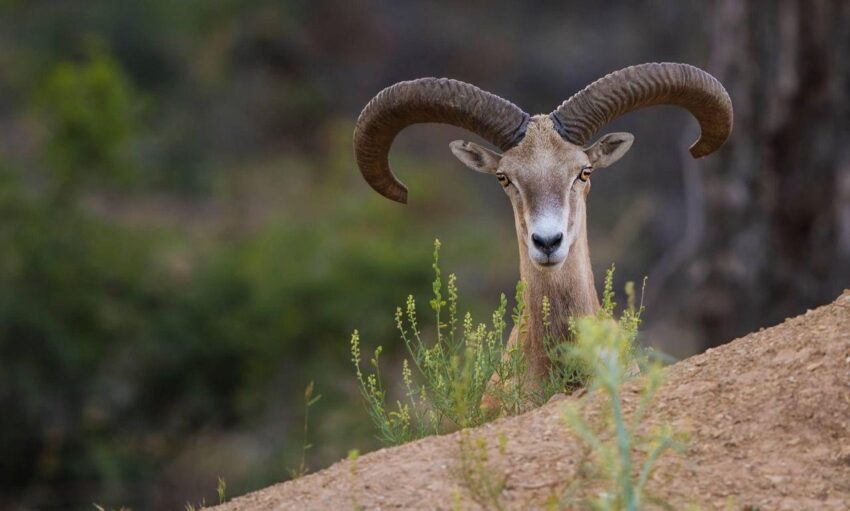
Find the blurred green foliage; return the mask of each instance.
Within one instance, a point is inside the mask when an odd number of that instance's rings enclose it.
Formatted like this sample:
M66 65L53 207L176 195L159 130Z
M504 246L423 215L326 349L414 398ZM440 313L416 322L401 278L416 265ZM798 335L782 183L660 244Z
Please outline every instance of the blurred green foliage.
M116 61L108 55L103 46L91 41L88 58L80 63L67 61L56 64L46 78L34 101L46 122L49 133L43 151L56 185L65 193L88 180L96 179L102 182L125 179L132 175L132 161L128 156L128 148L143 102L120 69Z
M325 359L323 371L315 375L318 385L334 388L334 351L345 348L344 333L357 323L381 338L393 325L372 319L374 310L389 310L398 301L400 288L412 288L427 280L427 246L417 247L401 220L386 215L386 206L364 207L355 199L340 199L339 184L315 186L309 201L297 200L249 232L223 230L196 245L164 227L134 226L84 207L89 191L125 182L139 166L129 144L137 127L138 98L117 63L100 49L78 62L60 62L48 74L44 86L33 95L34 109L46 128L44 186L28 187L18 171L5 164L0 171L0 405L6 415L0 426L4 455L0 461L0 501L18 502L25 506L75 508L92 501L139 508L158 507L156 487L165 469L185 449L194 431L222 431L250 427L266 414L271 393L284 391L275 401L282 409L297 401L297 389L308 377L309 360ZM238 489L285 478L286 459L278 458L259 480L234 482ZM333 162L347 159L348 143L332 150L320 164L333 170ZM285 444L293 433L282 423L276 444L285 457L298 446Z

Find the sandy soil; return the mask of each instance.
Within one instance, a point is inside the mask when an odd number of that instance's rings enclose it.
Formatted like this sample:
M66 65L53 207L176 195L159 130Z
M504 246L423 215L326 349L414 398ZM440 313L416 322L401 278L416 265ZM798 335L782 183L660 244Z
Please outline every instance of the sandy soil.
M649 485L650 491L679 509L694 504L703 509L819 510L850 509L850 291L846 291L835 302L678 363L666 370L666 381L649 416L649 426L668 423L689 436L688 447L682 455L671 453L663 458ZM602 401L593 395L550 403L523 416L503 419L465 433L468 438L481 438L487 441L488 460L484 474L495 479L504 478L504 487L494 500L483 503L473 496L459 471L460 432L366 454L353 462L345 460L315 474L236 498L216 510L435 509L482 509L486 508L535 509L544 507L547 498L575 480L583 449L562 421L564 402L575 402L592 418ZM628 384L625 401L627 410L636 404L641 380Z

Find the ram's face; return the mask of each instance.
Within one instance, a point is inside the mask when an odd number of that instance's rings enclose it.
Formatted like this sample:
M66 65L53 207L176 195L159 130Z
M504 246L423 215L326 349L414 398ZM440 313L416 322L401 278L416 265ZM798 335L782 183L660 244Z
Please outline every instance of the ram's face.
M495 175L513 205L518 237L525 244L529 258L541 271L557 270L567 258L573 245L584 229L586 222L586 198L591 188L590 177L594 169L610 165L627 151L633 139L630 134L610 134L588 148L582 148L563 140L553 128L548 118L535 117L528 127L526 135L519 145L500 155L473 143L460 141L453 142L451 147L456 156L473 169Z

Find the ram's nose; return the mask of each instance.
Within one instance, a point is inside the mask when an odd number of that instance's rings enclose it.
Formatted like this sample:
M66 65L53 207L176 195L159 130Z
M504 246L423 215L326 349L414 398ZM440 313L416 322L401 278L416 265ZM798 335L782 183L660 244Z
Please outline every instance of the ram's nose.
M559 248L563 239L563 232L558 232L553 234L543 234L533 233L531 236L534 246L543 253L549 256Z

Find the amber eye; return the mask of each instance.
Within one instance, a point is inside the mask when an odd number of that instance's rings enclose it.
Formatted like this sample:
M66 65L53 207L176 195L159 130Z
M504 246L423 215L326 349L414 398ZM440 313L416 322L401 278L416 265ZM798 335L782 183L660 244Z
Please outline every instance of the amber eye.
M586 167L581 170L581 171L578 177L583 182L587 182L590 178L592 171L593 171L592 167Z
M507 186L510 182L507 177L504 173L498 172L500 173L496 173L496 177L499 182L503 187Z

